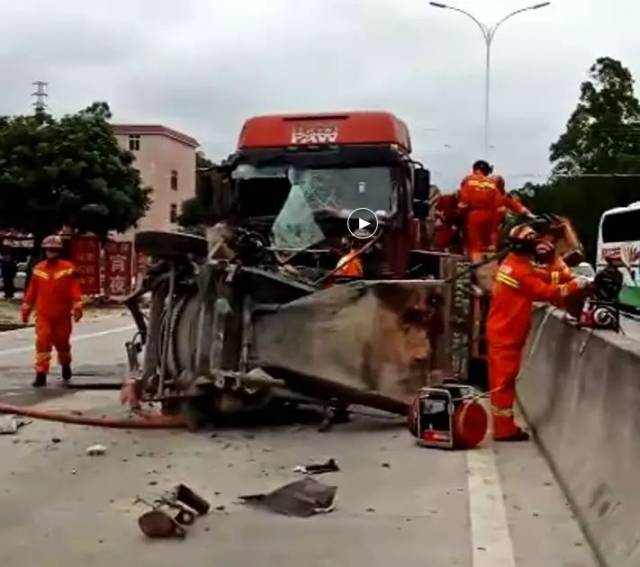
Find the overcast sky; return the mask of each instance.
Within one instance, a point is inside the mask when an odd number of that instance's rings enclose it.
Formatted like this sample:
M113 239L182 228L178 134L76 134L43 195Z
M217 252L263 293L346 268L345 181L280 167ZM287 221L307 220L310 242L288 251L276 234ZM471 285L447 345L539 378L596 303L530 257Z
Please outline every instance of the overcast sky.
M484 46L479 30L463 15L430 7L425 0L0 0L0 115L30 112L31 81L44 80L50 82L50 110L55 114L75 111L99 99L110 103L117 122L162 123L195 136L211 159L220 159L232 152L243 119L255 113L357 109L389 109L407 121L412 132L416 156L431 168L436 183L450 189L482 153ZM640 2L636 0L554 0L550 7L514 17L498 31L493 50L493 161L515 187L529 176L548 174L548 145L557 139L577 101L579 85L593 61L602 54L619 58L640 78ZM451 0L451 4L472 12L487 24L530 2L515 0Z

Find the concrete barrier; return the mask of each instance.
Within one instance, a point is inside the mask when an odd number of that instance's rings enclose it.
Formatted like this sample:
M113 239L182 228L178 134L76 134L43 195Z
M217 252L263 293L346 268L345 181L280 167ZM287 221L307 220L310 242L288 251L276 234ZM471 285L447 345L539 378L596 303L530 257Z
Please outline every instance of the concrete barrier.
M542 449L552 466L601 562L609 567L638 567L640 563L640 343L610 332L596 332L577 329L566 321L559 312L539 311L534 315L534 323L518 386L519 401Z

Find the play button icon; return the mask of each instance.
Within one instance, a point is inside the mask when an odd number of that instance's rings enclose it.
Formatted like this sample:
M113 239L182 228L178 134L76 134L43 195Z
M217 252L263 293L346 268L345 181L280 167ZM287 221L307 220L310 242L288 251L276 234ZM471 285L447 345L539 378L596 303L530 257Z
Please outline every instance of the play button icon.
M347 220L347 227L352 236L359 239L368 239L374 236L378 229L378 220L374 212L365 208L360 208L352 211Z

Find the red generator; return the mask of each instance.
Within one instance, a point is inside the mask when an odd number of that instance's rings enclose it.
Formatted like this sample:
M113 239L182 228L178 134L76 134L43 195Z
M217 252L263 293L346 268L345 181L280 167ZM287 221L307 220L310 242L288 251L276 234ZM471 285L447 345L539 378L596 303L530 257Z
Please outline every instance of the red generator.
M417 438L417 442L420 446L450 449L472 449L481 443L487 434L489 418L486 411L482 405L477 401L478 391L471 386L457 383L445 383L436 387L425 387L420 390L410 409L409 420L409 429L413 436Z

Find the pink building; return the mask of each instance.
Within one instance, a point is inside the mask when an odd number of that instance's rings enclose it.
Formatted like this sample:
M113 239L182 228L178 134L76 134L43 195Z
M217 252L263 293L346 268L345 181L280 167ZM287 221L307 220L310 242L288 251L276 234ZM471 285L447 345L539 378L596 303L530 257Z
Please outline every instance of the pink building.
M121 147L130 151L136 156L136 166L141 174L143 185L152 188L151 205L145 217L138 222L138 230L171 230L177 228L177 221L182 201L195 196L196 172L196 149L200 146L194 138L161 125L113 125L113 131Z

